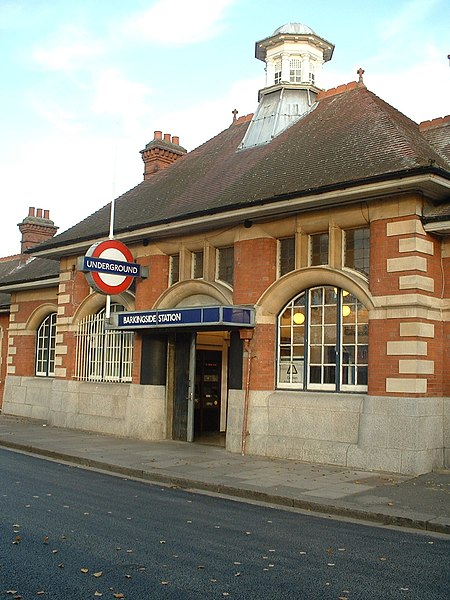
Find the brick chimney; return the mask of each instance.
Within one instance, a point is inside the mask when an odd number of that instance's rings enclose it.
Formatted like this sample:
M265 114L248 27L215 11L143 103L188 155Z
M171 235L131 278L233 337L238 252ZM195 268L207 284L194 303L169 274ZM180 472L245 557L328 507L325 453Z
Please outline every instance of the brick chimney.
M145 149L140 151L145 167L143 176L145 181L160 170L168 167L187 152L179 143L179 137L166 133L163 135L161 131L155 131L153 140L147 144Z
M49 217L49 210L45 210L38 208L30 207L28 215L18 226L22 234L21 247L21 253L24 253L28 249L53 237L58 229Z

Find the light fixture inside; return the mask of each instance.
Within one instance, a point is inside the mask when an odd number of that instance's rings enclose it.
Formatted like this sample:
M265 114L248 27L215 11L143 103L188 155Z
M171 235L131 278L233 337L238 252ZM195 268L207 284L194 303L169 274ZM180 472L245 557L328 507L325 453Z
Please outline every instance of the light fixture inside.
M351 309L349 305L343 305L342 309L342 313L344 317L348 317L350 315L351 311Z
M301 312L298 312L293 315L293 322L298 325L302 325L304 323L305 319L305 315Z

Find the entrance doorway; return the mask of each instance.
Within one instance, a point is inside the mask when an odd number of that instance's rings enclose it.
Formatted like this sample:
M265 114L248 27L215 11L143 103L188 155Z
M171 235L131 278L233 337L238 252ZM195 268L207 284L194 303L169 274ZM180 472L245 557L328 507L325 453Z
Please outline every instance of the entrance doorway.
M204 436L218 435L220 431L221 397L222 351L213 350L205 350L197 349L196 354L195 385L194 408L194 439Z
M172 340L172 349L169 353L170 373L168 380L173 401L172 409L168 415L171 422L170 427L172 439L191 441L213 445L225 446L227 410L229 331L203 331L195 333L177 333Z

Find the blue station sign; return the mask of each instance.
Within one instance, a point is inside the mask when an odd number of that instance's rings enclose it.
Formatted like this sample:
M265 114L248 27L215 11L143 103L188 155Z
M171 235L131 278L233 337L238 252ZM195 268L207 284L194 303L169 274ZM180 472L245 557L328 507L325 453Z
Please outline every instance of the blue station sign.
M123 261L86 256L82 257L83 261L80 270L87 272L93 272L104 273L114 275L118 275L136 277L141 277L141 265L137 263L131 263Z
M211 306L209 307L196 307L142 311L134 311L113 313L108 328L117 329L129 329L133 330L140 329L169 328L220 326L227 327L254 327L255 321L254 308L235 306Z

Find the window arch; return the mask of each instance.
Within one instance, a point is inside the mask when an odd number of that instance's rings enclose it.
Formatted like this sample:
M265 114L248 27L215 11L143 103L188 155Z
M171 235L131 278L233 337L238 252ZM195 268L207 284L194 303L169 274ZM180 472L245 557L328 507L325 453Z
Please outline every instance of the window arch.
M312 287L299 294L285 306L278 316L277 387L306 390L367 391L368 369L368 309L353 295L346 290L331 286Z
M81 380L103 382L128 383L132 381L133 351L134 333L108 329L106 326L105 308L102 308L98 313L87 316L79 322L76 334L76 357L75 378ZM121 304L111 304L111 313L125 310Z
M56 332L56 312L52 312L46 316L37 329L36 344L35 371L36 376L49 377L55 375L55 354Z

